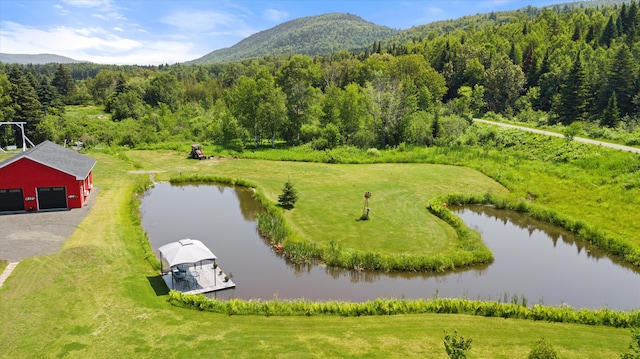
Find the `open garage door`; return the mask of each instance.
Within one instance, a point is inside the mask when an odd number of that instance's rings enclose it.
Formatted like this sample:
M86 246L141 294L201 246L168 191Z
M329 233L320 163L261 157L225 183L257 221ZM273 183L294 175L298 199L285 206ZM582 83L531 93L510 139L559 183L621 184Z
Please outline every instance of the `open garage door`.
M37 188L37 190L39 210L54 209L67 209L67 202L66 191L65 187L44 187L42 188Z
M22 189L0 189L0 212L5 211L24 211L24 200L23 193Z

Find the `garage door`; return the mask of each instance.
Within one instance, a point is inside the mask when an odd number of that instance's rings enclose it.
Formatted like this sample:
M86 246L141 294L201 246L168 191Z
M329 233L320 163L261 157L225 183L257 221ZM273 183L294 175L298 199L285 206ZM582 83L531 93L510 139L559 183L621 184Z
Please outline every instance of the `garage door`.
M0 211L20 211L24 210L24 201L22 189L0 189Z
M46 187L42 188L37 188L38 202L39 206L39 210L54 209L67 209L67 204L66 191L65 187Z

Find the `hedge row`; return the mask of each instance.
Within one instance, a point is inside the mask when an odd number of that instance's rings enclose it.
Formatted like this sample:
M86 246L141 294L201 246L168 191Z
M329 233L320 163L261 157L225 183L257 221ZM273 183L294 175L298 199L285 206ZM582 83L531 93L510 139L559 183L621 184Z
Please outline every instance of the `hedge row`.
M640 310L628 312L605 309L576 309L566 306L555 307L536 304L529 307L515 303L448 298L422 299L411 300L403 299L378 299L361 303L340 301L316 302L304 300L294 300L248 301L232 299L226 301L208 298L202 295L186 294L172 290L169 294L169 302L173 305L180 307L230 315L300 316L331 315L350 317L430 313L439 314L461 314L552 322L610 326L619 328L640 327Z

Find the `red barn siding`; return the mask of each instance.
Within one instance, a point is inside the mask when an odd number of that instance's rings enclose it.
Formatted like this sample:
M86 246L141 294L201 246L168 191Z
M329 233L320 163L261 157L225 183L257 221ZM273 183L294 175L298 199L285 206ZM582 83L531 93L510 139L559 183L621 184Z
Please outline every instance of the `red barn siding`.
M28 158L22 158L0 169L0 188L22 188L25 199L25 210L38 210L36 196L37 198L36 188L41 187L57 187L64 186L66 189L68 208L81 208L85 200L92 188L92 178L91 171L85 180L78 180L73 176L34 161Z

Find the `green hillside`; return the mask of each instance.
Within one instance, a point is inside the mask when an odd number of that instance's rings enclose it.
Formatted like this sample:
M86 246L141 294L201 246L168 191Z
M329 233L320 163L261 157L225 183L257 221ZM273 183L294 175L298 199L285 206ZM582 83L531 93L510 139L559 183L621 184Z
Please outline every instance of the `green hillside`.
M258 58L269 55L286 54L321 55L343 50L352 51L359 51L369 46L373 43L396 35L400 31L368 22L356 15L339 13L332 13L323 15L300 18L286 22L275 27L255 34L243 40L231 47L214 51L200 58L186 63L190 65L197 64L210 64L237 61L252 58Z
M63 64L78 63L85 62L83 61L75 60L70 58L53 54L16 54L0 53L0 62L11 64L38 64L59 63Z

